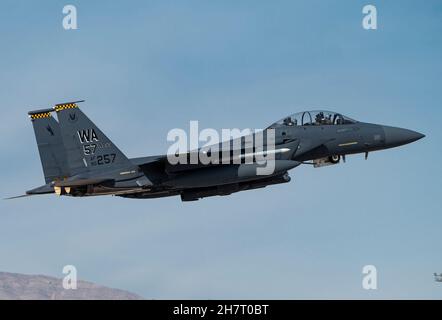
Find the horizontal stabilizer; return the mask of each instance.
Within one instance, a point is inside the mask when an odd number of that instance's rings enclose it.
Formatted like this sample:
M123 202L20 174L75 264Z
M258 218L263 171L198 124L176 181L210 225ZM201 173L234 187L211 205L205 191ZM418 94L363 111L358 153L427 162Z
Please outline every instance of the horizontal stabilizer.
M26 194L7 198L3 199L6 200L15 199L20 198L37 195L41 195L54 193L54 190L50 183L47 184L30 190L26 191Z
M50 184L52 183L48 183L44 185L33 189L31 190L26 191L26 194L31 195L43 194L47 194L54 193L54 190L52 185Z
M2 200L9 200L21 198L32 196L31 194L26 194L22 195L16 196L5 198Z

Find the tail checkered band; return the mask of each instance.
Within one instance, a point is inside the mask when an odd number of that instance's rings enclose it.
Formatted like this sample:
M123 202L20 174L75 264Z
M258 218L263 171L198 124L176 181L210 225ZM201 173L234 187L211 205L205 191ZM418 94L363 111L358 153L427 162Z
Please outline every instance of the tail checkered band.
M54 109L57 112L68 109L78 108L77 104L73 103L68 103L70 104L64 104L56 105Z
M41 119L43 118L47 118L51 117L50 113L48 112L45 113L33 114L30 116L31 120Z

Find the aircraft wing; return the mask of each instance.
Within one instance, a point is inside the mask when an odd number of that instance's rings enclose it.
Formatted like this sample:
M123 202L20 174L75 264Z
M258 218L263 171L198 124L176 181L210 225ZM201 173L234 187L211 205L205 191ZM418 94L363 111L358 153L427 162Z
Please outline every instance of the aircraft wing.
M167 157L164 155L160 155L156 156L152 156L133 158L129 159L132 163L133 164L139 166L147 165L152 163L164 160Z
M191 159L198 159L200 152L206 153L206 151L202 151L201 148L177 154L176 156L182 159L187 159L187 163L183 163L173 164L169 163L167 155L159 155L146 157L134 158L130 159L131 163L142 168L145 174L151 174L154 172L164 172L174 174L197 169L216 166L227 163L238 163L239 160L252 159L256 156L263 156L269 154L283 154L282 159L290 159L294 149L296 151L299 144L299 139L294 139L284 142L284 146L282 146L277 144L274 150L255 152L247 150L245 140L246 136L240 137L227 141L227 150L234 150L226 156L223 152L225 149L225 142L206 147L206 150L218 150L220 157L220 163L213 163L205 164L198 162L196 163L192 163ZM155 179L155 177L150 178Z

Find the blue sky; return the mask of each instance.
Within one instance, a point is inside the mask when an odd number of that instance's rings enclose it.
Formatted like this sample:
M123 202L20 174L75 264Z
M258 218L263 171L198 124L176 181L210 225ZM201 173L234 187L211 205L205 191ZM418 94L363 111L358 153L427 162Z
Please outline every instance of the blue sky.
M148 298L369 298L442 298L442 286L433 280L432 272L442 272L441 239L441 142L442 6L441 1L281 1L275 2L237 1L72 1L7 1L2 1L0 13L0 61L1 119L0 134L1 198L17 194L44 183L31 123L26 116L29 110L78 99L87 99L81 109L130 157L165 153L169 145L165 137L171 128L187 128L190 120L200 120L200 127L223 128L262 128L285 115L314 107L337 111L358 120L409 128L426 134L426 138L410 145L371 154L366 162L361 155L349 156L346 164L318 169L303 166L291 171L292 183L184 204L178 197L140 201L110 197L76 199L47 196L0 202L0 270L62 277L62 266L70 264L77 266L79 278L132 291ZM378 31L365 31L361 26L363 5L375 4L378 11ZM363 265L374 264L378 271L378 291L365 291L361 287ZM65 31L62 27L62 7L67 4L77 5L79 30Z

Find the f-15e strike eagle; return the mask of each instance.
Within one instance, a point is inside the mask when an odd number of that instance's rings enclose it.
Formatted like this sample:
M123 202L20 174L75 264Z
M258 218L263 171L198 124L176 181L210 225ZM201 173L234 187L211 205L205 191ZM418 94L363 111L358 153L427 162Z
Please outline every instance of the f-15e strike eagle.
M348 154L365 153L400 146L424 138L423 134L405 129L356 121L338 113L326 111L305 111L288 116L264 129L264 133L272 131L274 135L273 146L274 171L268 175L258 175L256 162L193 164L171 164L166 155L144 157L129 159L108 138L78 107L78 103L83 101L57 104L54 108L28 112L34 128L46 185L27 191L25 196L56 193L54 194L77 197L104 195L113 195L121 197L141 199L180 195L183 202L218 195L228 195L236 192L260 188L291 181L287 171L303 164L312 164L317 167L339 163ZM240 145L239 155L246 153L244 140ZM51 114L57 113L58 122ZM252 150L252 160L256 151ZM232 148L233 138L229 143Z

